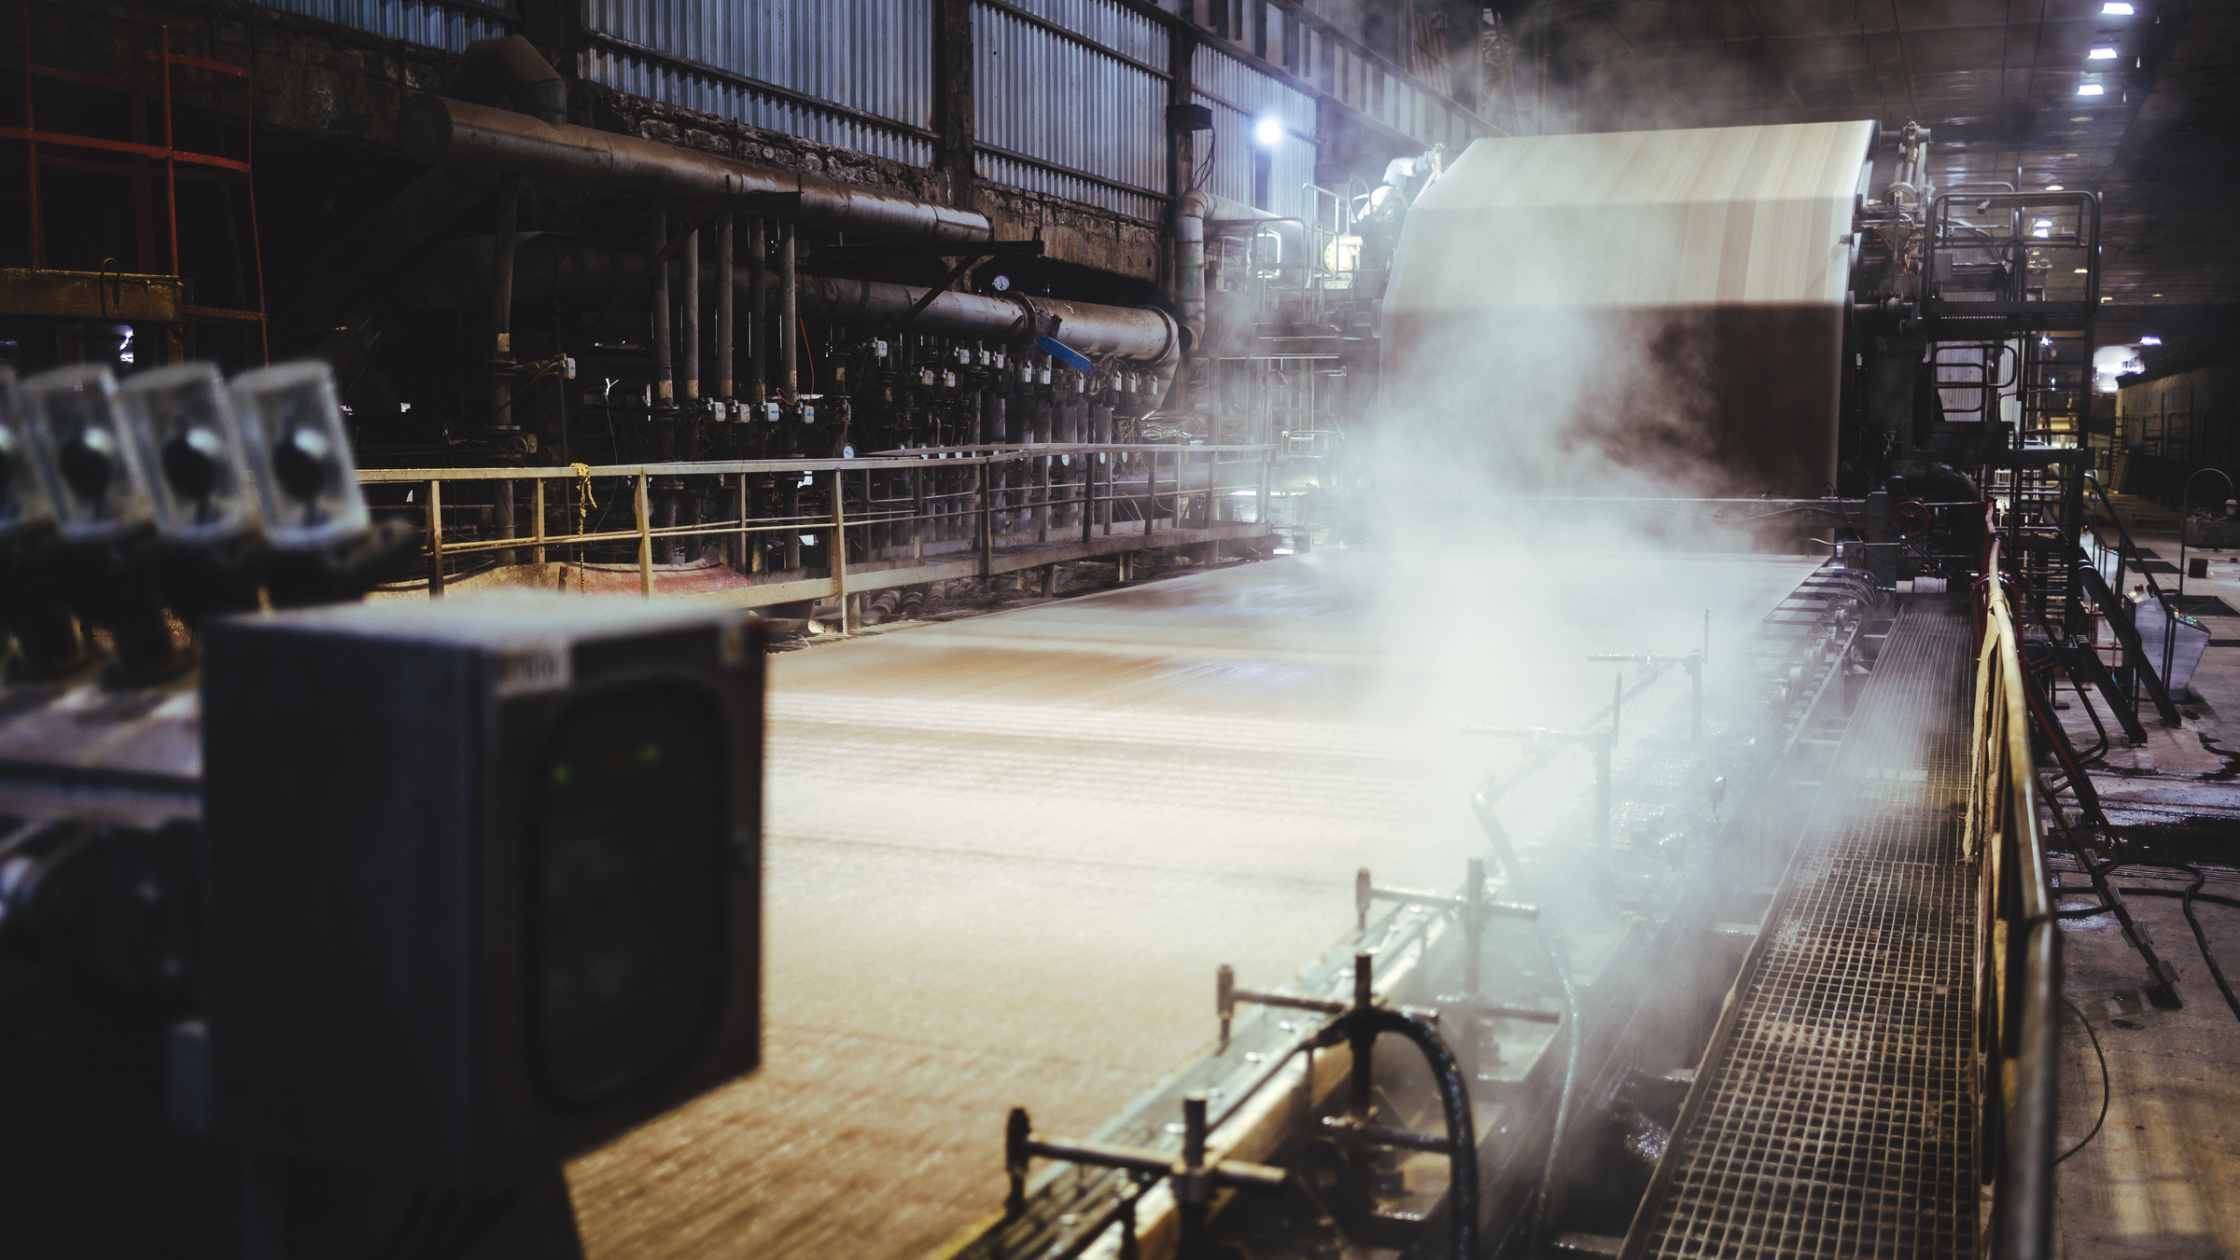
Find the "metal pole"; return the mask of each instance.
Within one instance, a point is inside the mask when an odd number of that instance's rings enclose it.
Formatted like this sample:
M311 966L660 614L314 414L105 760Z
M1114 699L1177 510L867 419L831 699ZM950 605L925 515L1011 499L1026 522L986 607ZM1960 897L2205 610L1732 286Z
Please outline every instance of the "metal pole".
M429 581L431 598L440 597L444 591L444 586L440 480L430 479L427 484L427 530L429 537L430 561Z
M635 476L634 500L636 527L638 535L638 559L641 595L650 597L654 590L652 559L652 540L650 531L649 476L641 472Z
M976 486L980 508L979 539L981 577L984 581L992 576L993 528L993 497L991 493L992 467L984 460L976 465Z
M789 402L798 397L799 383L797 334L799 327L796 225L789 220L780 223L781 303L779 337L781 352L784 391Z
M717 336L719 397L729 400L736 398L734 370L735 335L735 216L726 212L721 219L718 246Z
M748 393L752 402L765 402L769 378L770 320L769 316L770 296L767 283L767 224L762 217L750 219L748 259L750 283L750 304L751 388Z
M546 563L546 550L543 544L546 536L545 512L546 508L546 480L540 477L533 480L534 536L538 544L533 551L533 562L538 565Z
M840 614L840 629L842 636L852 632L846 577L846 530L844 514L844 488L842 471L836 468L832 472L832 543L831 568L835 589L835 596Z
M701 335L700 284L700 233L696 227L686 232L683 248L683 398L695 402L700 396Z
M751 536L748 531L749 507L748 475L742 471L738 475L737 504L740 527L737 541L736 570L742 573L750 572Z
M649 265L654 269L653 322L652 334L655 356L657 410L667 411L675 399L675 377L673 368L669 273L669 264L663 257L667 242L666 212L655 210L652 217L649 256Z

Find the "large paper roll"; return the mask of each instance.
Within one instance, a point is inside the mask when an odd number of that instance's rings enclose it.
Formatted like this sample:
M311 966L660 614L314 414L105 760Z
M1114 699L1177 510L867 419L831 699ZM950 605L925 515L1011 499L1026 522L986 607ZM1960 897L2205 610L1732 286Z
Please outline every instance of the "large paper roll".
M1876 124L1856 122L1478 140L1407 212L1384 309L1380 446L1388 470L1421 458L1425 479L1550 493L1822 495L1834 485L1852 220Z

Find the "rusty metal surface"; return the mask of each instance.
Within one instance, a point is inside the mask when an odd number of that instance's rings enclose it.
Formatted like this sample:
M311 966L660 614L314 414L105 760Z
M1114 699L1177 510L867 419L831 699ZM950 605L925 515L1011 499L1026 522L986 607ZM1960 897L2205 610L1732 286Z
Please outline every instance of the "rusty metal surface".
M0 314L53 318L147 322L174 322L179 319L182 281L173 275L42 268L0 267Z
M1352 872L1364 864L1395 884L1446 886L1474 846L1465 786L1487 771L1485 747L1454 738L1465 714L1560 726L1608 696L1609 666L1584 663L1584 652L1693 643L1704 607L1715 608L1714 640L1736 641L1813 566L1793 560L1594 556L1539 562L1471 557L1486 586L1394 594L1376 557L1336 552L1210 572L988 617L865 637L774 661L768 802L765 1069L572 1164L569 1176L592 1257L918 1256L997 1209L1001 1194L1001 1124L1006 1107L1024 1103L1049 1133L1086 1133L1211 1041L1211 972L1222 961L1253 977L1286 977L1351 927ZM1686 702L1676 683L1629 709L1629 723ZM1583 765L1551 772L1551 801L1582 775Z
M799 197L802 217L847 230L930 240L983 241L993 233L985 215L889 194L816 175L755 165L677 145L567 124L552 124L512 111L424 95L407 102L399 124L401 146L419 161L487 175L510 174L551 179L561 184L585 180L602 182L612 189L695 198Z

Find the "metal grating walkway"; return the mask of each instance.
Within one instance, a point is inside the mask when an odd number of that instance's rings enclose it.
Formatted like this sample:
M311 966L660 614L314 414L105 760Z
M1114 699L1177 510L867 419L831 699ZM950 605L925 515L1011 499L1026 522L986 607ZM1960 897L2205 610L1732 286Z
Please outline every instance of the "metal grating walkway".
M1627 1253L1647 1257L1973 1257L1977 1230L1973 999L1974 867L1958 860L1974 640L1965 618L1940 597L1906 600L1846 731L1836 769L1737 993L1738 1002L1710 1055L1643 1220L1646 1244Z

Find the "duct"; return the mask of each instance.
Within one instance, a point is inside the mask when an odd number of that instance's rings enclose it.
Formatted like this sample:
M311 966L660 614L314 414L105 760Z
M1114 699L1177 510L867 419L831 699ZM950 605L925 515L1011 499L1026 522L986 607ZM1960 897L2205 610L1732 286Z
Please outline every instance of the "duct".
M1205 265L1205 219L1211 203L1206 194L1193 190L1180 199L1175 218L1176 258L1174 302L1181 315L1185 349L1193 347L1203 339L1206 317Z
M451 90L462 99L494 105L501 104L550 124L565 123L568 90L564 79L527 38L517 34L495 39L479 40L469 44L462 55Z
M1011 295L1000 297L953 291L938 292L909 325L911 331L941 336L1016 343L1056 320L1058 339L1090 358L1116 358L1169 369L1179 357L1184 333L1173 318L1160 310ZM524 235L516 249L515 298L522 302L567 301L591 304L642 302L657 282L643 253L614 253L553 237ZM922 286L801 274L798 278L798 310L812 318L867 328L894 327L928 291ZM441 250L403 287L406 300L454 301L458 275L484 261L492 244L485 238ZM750 268L736 278L750 309L760 310L758 284L766 291L782 284L767 268ZM756 336L758 361L767 338Z
M654 196L708 198L799 195L801 218L873 236L968 242L993 239L993 226L984 215L853 186L822 177L754 165L682 147L579 126L544 121L526 114L425 94L406 101L399 123L400 144L411 157L431 165L487 174L514 175L573 183L604 183Z

